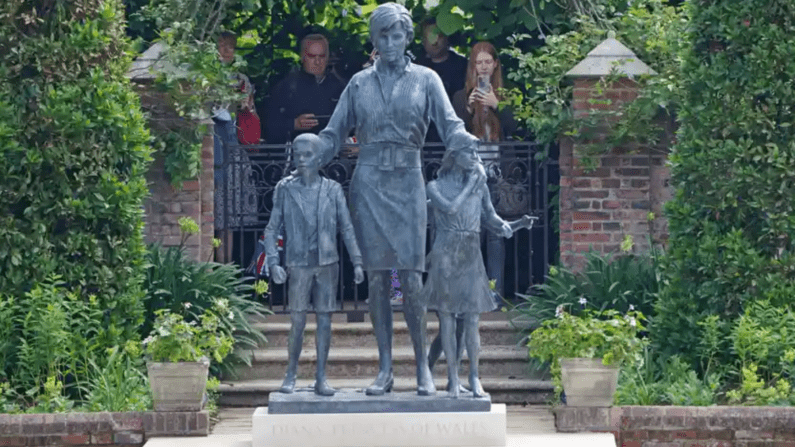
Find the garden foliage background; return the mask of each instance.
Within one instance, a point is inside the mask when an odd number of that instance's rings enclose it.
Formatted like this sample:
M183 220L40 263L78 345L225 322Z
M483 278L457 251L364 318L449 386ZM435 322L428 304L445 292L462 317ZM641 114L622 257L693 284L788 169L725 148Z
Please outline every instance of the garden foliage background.
M134 53L161 36L175 51L169 56L189 67L183 77L164 75L157 85L170 95L174 109L187 119L200 118L207 100L222 98L228 77L215 56L214 41L222 29L238 32L242 56L233 68L244 70L258 84L260 104L272 84L297 65L299 37L322 26L339 58L334 64L349 77L368 57L367 15L381 1L173 0L9 0L0 5L0 380L0 405L4 411L63 411L80 401L95 409L135 409L149 406L140 347L160 307L181 313L189 320L224 298L231 312L220 316L224 333L237 335L238 346L251 347L262 341L246 317L263 313L249 298L252 292L233 266L189 263L176 249L147 248L142 241L142 205L147 193L144 177L154 149L170 157L174 185L196 173L197 134L150 133L138 99L124 75ZM582 156L598 155L627 140L651 147L660 137L659 122L676 120L680 127L670 158L676 197L666 208L671 239L664 252L609 257L591 253L584 275L555 267L546 285L526 295L524 330L553 315L560 304L578 306L581 298L597 309L624 312L635 306L649 317L648 347L642 359L622 374L619 402L641 404L794 403L795 329L791 298L795 289L793 186L795 103L795 46L783 44L795 40L795 6L789 0L710 0L686 2L655 0L511 0L447 0L436 2L404 1L417 22L431 14L463 53L474 39L488 39L504 50L501 58L514 88L510 100L523 124L540 142L551 142L562 135L587 139L588 123L570 115L571 84L563 75L611 31L660 75L639 81L640 98L617 113L608 139ZM180 89L189 78L205 88L193 96ZM421 45L414 43L411 51L421 56ZM235 359L247 361L243 349Z

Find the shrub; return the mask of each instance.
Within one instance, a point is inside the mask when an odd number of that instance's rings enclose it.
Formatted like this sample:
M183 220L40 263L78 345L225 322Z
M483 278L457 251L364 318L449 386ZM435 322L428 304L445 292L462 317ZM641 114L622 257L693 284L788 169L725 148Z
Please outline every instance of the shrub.
M184 255L182 247L163 248L158 245L151 245L148 252L146 281L145 321L141 328L141 335L146 336L151 332L156 316L156 311L164 309L174 313L184 314L186 321L198 321L198 315L207 310L212 308L218 299L224 299L229 310L219 316L224 333L235 338L235 349L225 362L230 363L241 362L250 365L251 351L266 342L265 336L252 324L252 320L262 320L269 311L259 302L254 299L252 286L247 283L240 269L234 265L211 262L196 262ZM233 372L230 368L224 367L225 372ZM189 303L190 308L185 310L185 303Z
M795 40L795 4L788 0L752 0L740 2L729 0L687 2L691 19L681 74L684 91L684 102L679 114L680 130L670 158L675 196L666 206L670 235L669 249L663 264L668 285L662 290L655 318L651 326L652 341L663 355L679 355L690 364L703 368L699 361L701 340L707 335L703 324L711 315L719 319L711 326L719 332L712 336L719 340L729 340L731 328L747 306L759 300L768 300L776 307L790 302L795 292L795 240L795 185L792 168L795 164L795 81L791 75L795 70L795 46L784 43ZM737 352L721 349L716 360L725 365L735 364Z
M642 361L621 369L615 400L616 405L666 405L707 406L715 404L718 396L719 378L718 374L709 374L705 380L701 379L689 365L676 356L670 357L662 361L658 358L653 357L647 346Z
M529 331L542 321L553 319L559 306L573 305L581 299L585 299L589 305L600 311L615 310L624 313L630 311L630 306L649 317L653 314L653 308L660 286L658 261L660 254L659 249L654 249L648 254L622 254L617 256L591 251L585 254L586 265L580 273L564 267L553 267L543 284L534 285L527 295L517 294L521 301L513 308L514 322L521 330Z
M85 338L84 349L121 345L134 336L142 316L142 289L144 244L142 238L142 204L147 191L144 174L150 158L149 137L137 97L124 76L129 64L121 0L77 2L17 0L0 5L0 220L0 295L17 303L53 275L58 275L65 295L90 306L93 312L85 316L92 330L80 331ZM21 369L30 374L44 373L53 363L59 367L73 361L59 344L42 359L30 358L35 364L17 363L31 350L44 351L23 333L5 344L5 375ZM51 309L23 309L42 321L60 325L71 311L66 302ZM32 326L30 336L45 337L55 344L64 334L45 335ZM73 331L74 327L59 327L59 331ZM35 379L43 384L46 375Z

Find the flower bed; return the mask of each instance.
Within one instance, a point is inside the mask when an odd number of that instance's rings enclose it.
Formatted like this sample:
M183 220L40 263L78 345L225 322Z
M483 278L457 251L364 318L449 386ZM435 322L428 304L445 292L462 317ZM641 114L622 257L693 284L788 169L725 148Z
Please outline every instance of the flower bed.
M141 447L148 438L159 436L207 436L209 431L209 419L207 410L198 412L155 412L87 413L27 414L0 414L0 445L4 446L59 445L95 445Z
M659 406L632 406L605 408L593 408L560 406L554 409L556 429L560 432L610 432L614 434L617 447L690 447L703 446L726 447L795 447L795 407L746 407L724 406L697 407Z

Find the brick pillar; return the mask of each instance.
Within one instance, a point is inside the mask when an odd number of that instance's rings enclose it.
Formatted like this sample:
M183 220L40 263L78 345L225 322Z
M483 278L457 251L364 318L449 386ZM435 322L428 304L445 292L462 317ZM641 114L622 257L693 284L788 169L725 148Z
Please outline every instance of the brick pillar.
M580 149L584 144L604 140L604 129L590 135L591 140L583 141L573 138L562 139L560 146L560 215L561 261L564 266L580 269L584 263L582 253L592 249L604 253L618 252L625 237L632 236L635 251L647 251L650 247L649 242L658 243L666 239L667 226L662 216L662 205L670 196L668 185L669 171L665 165L666 153L665 148L615 147L606 155L592 156L595 166L587 169L583 167ZM638 84L630 79L621 79L598 88L599 78L575 78L573 97L573 110L575 118L582 118L592 114L619 110L638 95Z
M185 243L185 255L197 261L204 261L210 259L212 251L213 225L213 199L214 181L213 136L209 132L203 139L201 156L202 160L202 167L198 178L185 181L180 189L173 187L164 168L163 154L155 154L155 158L147 175L147 180L149 184L150 194L145 203L145 239L147 243L158 242L165 247L178 246L182 240L178 220L182 217L190 217L200 225L200 233L189 237Z
M195 122L187 125L200 126L204 125L208 128L202 142L201 155L201 167L197 178L185 181L180 189L173 187L164 167L164 156L160 153L155 153L153 162L146 176L149 185L150 195L145 202L144 235L146 243L158 242L165 247L178 246L182 240L178 220L182 217L190 217L200 226L199 234L191 235L184 244L186 256L197 261L211 260L213 231L214 167L212 121L206 122ZM150 82L140 82L136 84L142 107L149 114L149 127L155 132L167 131L170 125L185 126L187 121L173 118L177 115L168 105L163 95L154 88Z

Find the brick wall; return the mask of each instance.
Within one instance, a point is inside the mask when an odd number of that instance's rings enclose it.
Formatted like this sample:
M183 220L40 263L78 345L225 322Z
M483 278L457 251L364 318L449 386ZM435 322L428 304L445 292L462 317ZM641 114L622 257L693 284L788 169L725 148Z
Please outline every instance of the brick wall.
M603 253L617 252L626 235L632 236L636 251L647 251L650 243L663 243L667 238L667 225L662 215L662 204L672 196L668 183L670 174L665 163L668 143L665 138L660 146L652 148L631 146L614 148L607 154L593 157L592 166L583 165L580 148L585 143L604 140L604 130L589 134L590 141L565 137L560 143L560 244L562 265L577 268L582 265L582 253L592 248ZM603 89L598 87L599 79L577 78L574 87L573 110L575 117L585 117L590 114L620 109L623 105L637 97L638 85L632 80L622 79L609 84Z
M795 407L699 407L633 406L604 408L562 407L555 408L555 421L558 432L610 432L614 434L617 447L695 447L699 446L724 447L795 447Z
M214 169L212 123L208 122L208 132L203 139L201 154L202 165L198 178L186 181L180 189L174 188L164 169L164 159L158 152L147 175L150 191L150 195L145 204L145 241L150 242L158 242L167 247L179 245L181 237L178 222L179 217L190 217L200 225L201 232L187 239L185 246L186 255L198 261L210 259L213 249L212 244L214 219L213 212ZM149 115L150 129L161 130L165 123L177 123L184 126L185 120L174 120L170 118L170 113L159 95L151 90L149 84L142 84L138 87L142 102L142 107Z
M209 429L209 418L207 410L199 412L151 412L93 413L29 414L0 414L0 446L20 446L102 445L111 446L140 447L148 439L155 436L207 436Z

